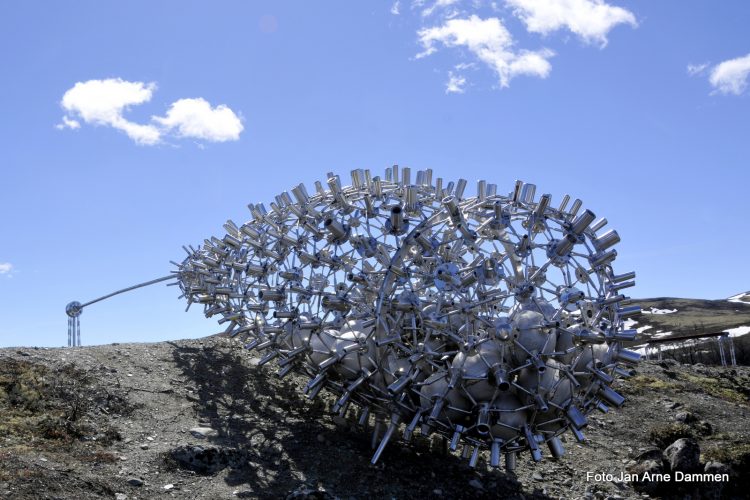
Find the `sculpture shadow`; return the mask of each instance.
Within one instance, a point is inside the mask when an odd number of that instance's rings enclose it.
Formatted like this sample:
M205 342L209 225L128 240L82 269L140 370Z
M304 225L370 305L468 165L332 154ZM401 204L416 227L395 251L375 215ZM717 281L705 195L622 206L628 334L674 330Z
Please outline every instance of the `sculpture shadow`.
M280 380L270 369L250 365L248 353L240 349L208 345L195 347L174 344L173 358L189 385L195 387L195 405L199 419L218 431L219 435L207 439L215 447L238 450L243 459L221 472L227 484L236 487L240 497L265 498L284 498L295 491L303 499L303 491L312 498L394 498L549 498L537 490L527 492L515 477L498 471L474 470L456 456L432 451L426 438L417 438L410 446L393 439L376 465L371 465L370 432L364 432L354 421L338 419L336 426L326 411L323 393L313 402L301 395L303 380L294 374Z

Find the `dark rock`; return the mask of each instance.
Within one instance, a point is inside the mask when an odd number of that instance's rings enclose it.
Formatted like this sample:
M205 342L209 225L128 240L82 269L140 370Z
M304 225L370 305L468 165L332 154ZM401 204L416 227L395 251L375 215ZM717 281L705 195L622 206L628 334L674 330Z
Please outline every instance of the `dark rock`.
M322 489L312 489L305 487L303 487L298 489L286 496L286 500L332 500L336 498L328 492Z
M213 446L205 446L207 447L186 445L178 447L172 450L171 455L174 460L182 467L204 474L212 474L221 470L227 467L233 468L237 468L241 467L247 463L247 456L245 452L231 448L221 448Z
M710 436L713 432L713 428L711 424L705 420L701 420L693 426L700 435L705 436Z
M692 472L700 468L700 449L698 443L694 440L690 438L681 438L670 445L664 452L665 457L673 471Z
M724 488L729 484L721 481L708 481L703 483L701 488L702 498L715 499L726 497L731 497L736 495L728 495ZM728 465L718 462L709 461L709 462L705 464L704 471L705 473L714 474L730 474L730 482L731 480L731 469Z
M132 477L127 480L128 484L135 487L139 487L143 485L145 483L140 478Z
M711 461L706 463L704 468L704 472L712 474L722 474L727 473L728 475L731 471L729 466L720 462Z
M661 449L657 448L651 448L643 451L638 455L634 459L638 462L644 462L648 460L663 461L663 453Z
M662 482L648 479L643 480L646 471L651 476L658 474L663 474L669 471L662 460L648 459L637 464L631 468L629 472L636 475L639 479L632 482L633 487L636 491L650 495L657 495L663 484Z
M692 413L688 411L678 412L675 416L675 420L686 424L690 424L698 421L698 418Z

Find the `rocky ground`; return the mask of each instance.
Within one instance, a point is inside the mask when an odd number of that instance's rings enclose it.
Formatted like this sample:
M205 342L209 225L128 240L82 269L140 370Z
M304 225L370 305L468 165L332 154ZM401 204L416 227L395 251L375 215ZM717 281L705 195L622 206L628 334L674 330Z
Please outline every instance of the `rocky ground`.
M380 498L591 498L745 498L739 487L750 479L750 369L679 365L673 361L642 363L637 376L619 385L629 402L619 410L591 416L585 445L566 437L567 455L556 461L547 456L538 465L521 456L515 475L490 469L484 460L473 470L455 454L445 453L441 442L418 437L411 444L391 443L377 466L370 466L370 438L352 419L329 416L326 396L311 402L300 395L303 380L290 376L282 381L229 338L211 338L151 344L127 344L61 349L0 349L0 497L17 499L58 498ZM665 472L683 467L730 473L729 483L632 483L616 479L621 472L650 470ZM587 472L614 475L601 481L587 480Z

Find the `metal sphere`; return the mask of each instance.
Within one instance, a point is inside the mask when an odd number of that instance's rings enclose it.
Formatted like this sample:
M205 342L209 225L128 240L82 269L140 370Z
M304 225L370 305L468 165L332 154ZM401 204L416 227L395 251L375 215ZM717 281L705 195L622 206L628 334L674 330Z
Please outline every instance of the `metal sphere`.
M78 317L82 311L82 305L79 301L75 301L68 303L65 310L67 315L72 318Z
M370 413L388 424L373 458L374 464L396 431L401 430L408 441L417 428L424 434L438 433L450 440L452 450L462 443L473 466L482 450L490 450L490 464L499 466L501 453L506 455L506 467L513 468L518 451L529 450L534 460L540 460L545 442L554 458L565 452L558 436L569 430L581 441L589 412L623 404L624 398L610 387L617 376L628 376L640 356L622 348L622 342L632 340L637 332L624 329L624 318L639 312L638 306L626 306L621 290L633 285L634 272L616 276L612 269L619 237L615 231L599 232L606 223L576 200L569 206L568 195L555 209L548 194L535 199L535 186L518 181L509 195L497 195L496 186L479 180L476 197L464 196L466 181L445 183L420 170L412 183L409 169L387 168L384 180L360 169L352 172L352 186L343 187L338 176L329 174L327 190L320 182L311 196L302 184L276 197L269 211L262 204L250 206L252 219L240 227L228 220L223 238L211 237L179 264L179 282L187 302L204 304L206 317L220 316L228 334L247 337L247 348L262 352L261 364L276 361L281 378L293 370L311 377L303 391L312 399L324 388L338 395L333 410L344 414L351 404L361 408L364 422Z

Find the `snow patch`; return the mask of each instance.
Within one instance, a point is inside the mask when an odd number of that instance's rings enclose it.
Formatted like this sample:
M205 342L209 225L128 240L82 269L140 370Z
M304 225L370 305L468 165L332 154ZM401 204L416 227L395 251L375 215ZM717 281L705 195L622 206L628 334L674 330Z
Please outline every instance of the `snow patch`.
M623 323L623 327L626 329L632 329L637 323L637 321L631 318L626 318Z
M650 339L655 339L664 338L669 336L673 334L672 333L671 331L665 332L658 331L650 337L652 338Z
M665 314L671 314L677 312L677 309L660 309L653 307L651 307L649 311L642 311L643 314L654 314L658 315Z
M626 329L633 329L638 323L637 321L631 318L626 318L623 323L623 327ZM640 327L636 328L637 333L640 334L647 330L652 328L652 326L648 325L647 325Z
M730 329L728 329L724 331L728 332L731 337L737 337L750 333L750 326L742 326Z
M730 302L741 303L746 304L750 302L750 292L744 292L737 295L728 298L727 300Z

